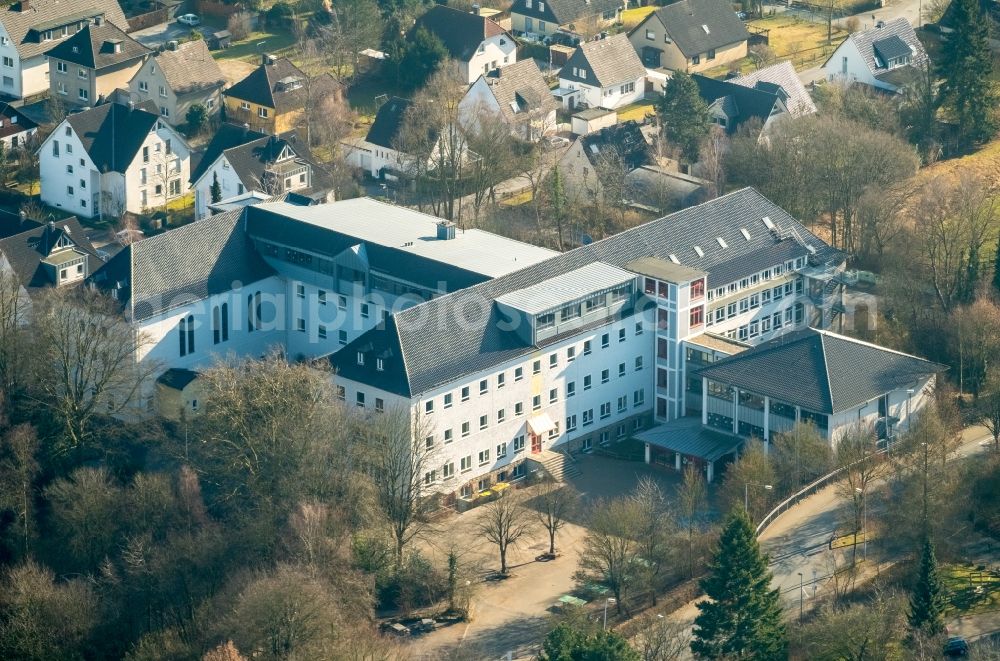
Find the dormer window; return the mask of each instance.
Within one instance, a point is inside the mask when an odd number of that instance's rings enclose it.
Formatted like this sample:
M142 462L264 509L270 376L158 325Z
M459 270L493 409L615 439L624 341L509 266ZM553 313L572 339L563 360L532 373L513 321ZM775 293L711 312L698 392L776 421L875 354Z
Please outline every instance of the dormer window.
M384 371L384 362L382 358L377 358L376 361L376 370L382 372L380 371Z
M360 367L364 365L364 355L362 352L358 352L357 355L357 363Z
M544 12L545 8L544 2L539 2L538 4L538 8L539 12Z
M532 0L525 0L525 7L529 9L533 8L532 7Z

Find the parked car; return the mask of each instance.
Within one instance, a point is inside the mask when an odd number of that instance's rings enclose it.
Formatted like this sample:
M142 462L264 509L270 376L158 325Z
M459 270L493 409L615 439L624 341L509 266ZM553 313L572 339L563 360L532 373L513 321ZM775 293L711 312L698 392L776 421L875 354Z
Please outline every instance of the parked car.
M191 26L196 26L200 24L200 18L196 14L192 14L188 13L190 14L185 14L178 17L177 20L180 23Z
M967 642L964 638L956 636L951 636L944 645L943 652L944 656L951 658L965 657L969 655L969 646Z
M735 13L739 19L743 21L747 20L748 16L747 12L741 11L739 11Z
M411 635L409 628L399 623L390 623L386 622L381 625L382 630L388 634L402 637Z
M566 146L570 144L570 142L567 138L560 136L551 136L546 138L546 142L549 147L553 149Z

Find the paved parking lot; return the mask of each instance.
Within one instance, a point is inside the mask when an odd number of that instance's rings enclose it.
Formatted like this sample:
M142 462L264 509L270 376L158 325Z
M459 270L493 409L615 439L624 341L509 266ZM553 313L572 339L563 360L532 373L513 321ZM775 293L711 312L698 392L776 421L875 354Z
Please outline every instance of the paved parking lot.
M187 37L193 29L200 31L204 37L214 32L214 28L203 25L194 28L174 21L165 23L131 33L129 36L146 46L154 49L171 40L179 40Z

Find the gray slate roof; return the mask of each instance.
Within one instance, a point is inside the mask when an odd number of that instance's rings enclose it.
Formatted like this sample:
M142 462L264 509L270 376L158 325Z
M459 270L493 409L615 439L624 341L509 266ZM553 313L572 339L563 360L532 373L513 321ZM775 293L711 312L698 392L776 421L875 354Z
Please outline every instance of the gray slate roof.
M526 6L526 0L515 0L509 12L531 17L562 26L569 26L580 20L602 15L607 12L617 12L624 4L623 0L548 0L544 1L545 9L539 10L538 0L532 0L530 8ZM582 25L577 27L583 29Z
M220 88L226 83L225 77L216 61L211 55L204 39L199 39L179 44L175 50L167 49L155 55L155 59L171 90L178 95L190 94Z
M87 281L108 292L116 289L118 302L122 305L129 320L143 320L184 304L231 290L237 281L245 286L272 275L274 271L259 257L241 224L242 210L238 209L210 217L136 242L120 251Z
M468 62L476 52L479 46L485 39L508 32L494 21L488 18L442 5L436 4L417 20L413 29L423 28L440 39L452 58ZM508 35L512 41L512 36Z
M729 0L682 0L656 10L656 14L671 38L685 56L690 57L750 39L749 34L743 22L737 17ZM632 32L645 29L641 22Z
M46 53L48 57L72 63L84 67L100 70L143 58L152 51L132 38L112 23L104 22L100 25L90 24L66 40L59 43ZM120 52L115 52L115 44L120 45Z
M396 140L405 118L407 109L412 105L412 101L394 96L384 102L377 111L375 118L366 136L366 141L379 146L391 149L395 149Z
M790 115L796 117L812 114L817 111L814 103L791 62L785 61L730 79L728 82L747 87L767 90L761 83L768 83L778 86L786 96L786 106Z
M944 366L923 359L834 333L809 328L790 333L719 361L696 372L700 376L722 383L738 387L819 413L832 414L854 409L889 392L912 387L918 380L944 370Z
M46 223L0 240L0 252L5 257L22 285L28 288L38 288L52 286L58 284L50 278L46 269L41 268L41 261L53 252L57 241L65 236L86 258L88 273L100 267L102 263L79 221L74 216L57 222Z
M775 108L784 101L774 88L763 90L760 86L748 87L728 81L719 80L698 74L692 74L692 78L698 87L700 95L709 107L718 100L722 100L722 108L730 120L725 127L728 133L734 133L742 124L751 119L757 119L765 123Z
M534 59L528 58L492 71L484 77L500 108L501 113L508 122L514 122L528 115L545 115L558 108L558 102L552 95L548 85ZM516 104L517 110L511 105Z
M715 461L736 450L744 442L742 438L704 427L700 417L688 416L664 423L642 431L635 435L636 439L665 449L700 458L709 461Z
M537 349L524 343L515 331L507 330L493 302L499 297L599 261L621 268L640 257L654 256L666 259L675 254L681 264L707 272L710 287L720 286L792 258L810 254L801 242L784 232L794 230L804 243L817 250L812 259L821 263L842 263L843 255L823 242L788 214L750 187L647 223L514 272L453 293L397 313L385 328L369 331L330 358L332 365L345 376L406 396L425 392L465 376L529 354ZM384 371L377 372L368 360L362 369L355 365L357 351L371 352L394 351L396 359L384 361ZM777 236L768 231L761 220L768 216L778 229ZM730 247L723 249L715 239L722 236ZM739 228L747 228L751 238L745 240ZM698 255L693 246L700 246L703 256Z
M277 58L271 63L261 64L253 71L224 92L226 97L242 100L275 109L279 113L304 107L310 91L316 99L324 95L337 93L342 86L328 73L320 74L311 79L287 58ZM292 87L285 83L292 80L300 82L302 86Z
M124 31L128 29L128 22L117 0L89 0L85 3L68 0L30 0L27 9L22 11L24 3L16 2L9 4L0 10L0 20L9 35L21 58L29 58L42 54L53 46L53 41L42 41L37 39L37 31L43 29L56 29L64 25L75 25L79 22L101 16Z
M877 57L875 46L877 42L888 48L899 49L899 45L890 38L895 37L912 51L910 66L921 66L928 62L929 58L922 44L919 40L912 26L904 16L890 21L886 22L882 28L875 27L868 30L853 33L847 38L854 42L866 65L873 74L877 76L889 71L886 62ZM837 50L829 58L837 57Z
M210 166L212 166L224 151L255 140L266 137L266 134L253 131L246 127L228 123L222 123L206 147L197 165L192 168L190 179L192 185L196 183Z
M561 69L559 79L586 83L593 86L607 87L632 82L645 76L646 70L626 34L622 33L598 40L581 43ZM587 70L586 77L575 76L573 72L574 67Z
M37 128L38 124L18 109L4 102L0 102L0 137L6 137Z
M115 171L124 173L132 162L147 136L160 118L154 103L148 101L141 105L133 108L121 104L109 102L79 113L69 115L66 120L73 129L96 167L101 171Z

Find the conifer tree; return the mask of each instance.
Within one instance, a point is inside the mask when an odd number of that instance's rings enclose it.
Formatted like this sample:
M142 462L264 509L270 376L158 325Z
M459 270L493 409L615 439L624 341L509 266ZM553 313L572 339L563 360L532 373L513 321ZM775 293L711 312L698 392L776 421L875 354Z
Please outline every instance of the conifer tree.
M989 45L989 22L981 9L980 0L954 0L951 6L953 31L945 37L941 53L937 60L938 73L943 80L940 89L939 102L949 112L952 121L958 128L959 147L966 148L990 139L996 128L996 118L997 94L992 80L993 60Z
M668 142L681 150L683 158L692 164L698 161L701 144L709 133L710 123L707 105L700 95L697 84L687 73L677 71L665 86L664 93L657 102L657 112L663 125L663 136Z
M767 557L761 553L748 513L741 507L736 507L730 514L725 524L706 578L700 583L708 599L696 604L700 612L695 621L694 638L690 647L696 657L707 659L725 659L736 658L768 661L786 658L786 637L778 591L770 588L772 576L767 567Z
M210 188L210 193L211 203L215 204L221 201L222 197L221 187L218 178L217 173L213 173L213 181Z
M944 602L943 590L937 568L937 564L932 541L927 537L924 542L918 577L910 601L909 622L910 626L930 636L936 635L942 632L944 628L943 620Z

